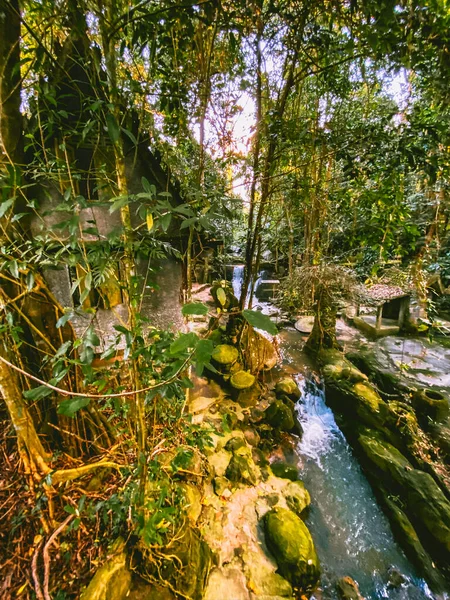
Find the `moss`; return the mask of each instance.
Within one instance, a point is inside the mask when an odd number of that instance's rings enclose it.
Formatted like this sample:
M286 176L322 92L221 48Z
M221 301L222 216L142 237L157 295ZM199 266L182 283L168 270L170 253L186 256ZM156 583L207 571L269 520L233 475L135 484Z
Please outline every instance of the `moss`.
M271 469L275 476L285 479L291 480L291 482L298 480L298 476L299 474L298 469L294 465L290 465L284 462L276 462L271 464Z
M230 383L232 387L238 390L244 390L252 387L256 380L255 376L250 373L246 371L240 370L233 374L230 379Z
M378 411L380 403L382 401L378 394L371 388L369 384L358 382L353 387L353 391L359 396L365 399L369 405L374 411Z
M299 388L297 384L293 379L289 378L284 378L277 382L275 388L275 392L277 396L281 395L285 395L293 400L297 400L301 397L301 393Z
M212 356L213 360L220 365L228 366L233 364L238 358L239 353L237 349L233 346L225 344L220 344L213 349Z
M290 483L283 489L283 494L290 509L298 515L300 516L309 505L311 501L309 492L305 487L302 481L297 480Z
M119 538L114 543L106 561L96 572L93 578L88 586L81 595L81 600L121 600L127 596L131 583L132 575L126 564L127 558L124 539Z
M280 400L275 400L267 409L265 413L265 419L271 426L281 431L292 431L296 427L292 410Z
M242 483L250 485L256 485L260 478L260 471L253 461L251 450L247 446L238 448L234 451L231 459L226 471L226 477L231 481L238 483Z
M310 534L307 528L300 518L291 511L280 507L276 507L267 513L264 518L264 529L266 541L269 549L275 558L278 565L280 574L291 582L294 587L302 592L308 592L314 590L318 583L320 572L319 560Z

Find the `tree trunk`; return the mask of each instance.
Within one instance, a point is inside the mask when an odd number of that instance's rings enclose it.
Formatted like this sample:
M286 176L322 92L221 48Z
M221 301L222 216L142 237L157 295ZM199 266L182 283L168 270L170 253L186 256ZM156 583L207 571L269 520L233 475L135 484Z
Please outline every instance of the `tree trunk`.
M332 348L340 348L336 338L336 309L333 303L324 295L320 294L317 299L315 317L312 331L306 343L305 348L309 352L314 354L318 352L323 348L331 349Z

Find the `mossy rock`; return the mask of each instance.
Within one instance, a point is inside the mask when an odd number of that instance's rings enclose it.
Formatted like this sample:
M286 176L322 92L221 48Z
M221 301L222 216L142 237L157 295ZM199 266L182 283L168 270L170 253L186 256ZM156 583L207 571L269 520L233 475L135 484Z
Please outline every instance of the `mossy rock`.
M358 440L366 456L372 464L378 468L380 475L393 492L399 495L405 507L406 512L413 524L418 523L422 531L426 530L426 536L436 549L450 557L450 503L432 477L427 473L413 468L409 461L394 447L379 436L369 435L360 435Z
M282 492L288 506L295 513L300 516L310 504L311 501L309 492L305 487L302 481L298 480L296 481L292 481L284 488Z
M403 511L384 493L383 496L383 504L385 509L395 536L408 558L416 567L418 571L427 581L434 592L442 592L445 588L445 584L442 577L437 570L430 556L423 546L411 522Z
M243 436L235 436L230 438L227 442L225 446L225 449L230 452L233 452L243 447L247 447L246 441L245 440Z
M291 378L283 378L277 382L275 388L275 392L277 396L284 395L288 396L291 399L295 401L300 399L301 395L301 392L296 382Z
M233 374L230 379L230 383L233 388L240 391L245 390L250 388L254 385L256 380L255 376L248 372L243 370L240 370Z
M412 403L418 415L424 418L428 418L437 422L443 422L448 418L450 409L449 404L449 400L442 394L434 390L426 389L416 391L413 395Z
M359 591L359 586L354 580L347 576L346 576L339 579L336 585L338 596L340 600L364 600Z
M349 366L342 368L342 376L343 378L356 383L366 381L368 381L368 377L358 369L352 366Z
M127 557L125 541L119 537L113 544L108 554L108 558L104 563L96 572L89 585L82 593L80 597L81 600L124 600L131 586L132 574L130 570L127 566Z
M320 575L320 569L319 560L309 531L301 519L293 512L285 508L275 507L264 516L264 529L267 546L277 562L280 574L292 583L294 588L303 593L309 593L317 587Z
M297 481L299 477L299 472L297 467L284 462L275 462L271 464L271 469L275 476L281 478L290 480L292 482Z
M274 428L281 431L292 432L295 428L295 423L293 411L280 400L276 400L265 410L265 420Z
M242 483L248 485L256 485L260 478L260 471L254 462L251 450L246 446L237 448L233 452L233 454L225 473L227 479L235 483Z
M322 372L325 381L330 380L339 380L343 378L343 374L342 373L344 368L340 365L328 364L323 367Z
M221 344L223 337L223 333L218 329L214 329L209 335L208 339L212 341L213 341L214 344Z
M145 558L146 553L144 547L143 558L146 564L142 567L147 569L153 576L170 582L175 589L182 590L185 595L193 600L202 600L211 564L212 553L208 545L202 538L197 530L189 526L183 529L182 537L177 537L168 549L160 548L160 566L157 570L151 557L153 551L150 551L148 562Z
M237 361L239 354L238 350L233 346L226 344L220 344L213 349L212 356L212 360L221 368L225 370L229 370L233 364Z

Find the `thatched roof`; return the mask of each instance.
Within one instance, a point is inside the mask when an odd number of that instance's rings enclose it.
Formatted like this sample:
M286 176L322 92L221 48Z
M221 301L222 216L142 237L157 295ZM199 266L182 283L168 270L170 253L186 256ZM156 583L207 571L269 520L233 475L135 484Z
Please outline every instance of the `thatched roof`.
M378 304L382 304L388 301L408 296L411 294L404 289L398 286L389 285L383 284L377 284L372 286L366 290L367 297L375 303Z

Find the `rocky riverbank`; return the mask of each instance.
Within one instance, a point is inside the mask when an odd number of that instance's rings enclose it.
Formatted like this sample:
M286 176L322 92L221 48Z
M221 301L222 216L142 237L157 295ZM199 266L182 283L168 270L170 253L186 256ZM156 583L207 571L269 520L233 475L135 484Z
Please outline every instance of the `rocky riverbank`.
M401 546L434 591L441 592L447 588L445 580L450 557L450 534L449 467L448 454L442 450L432 433L437 428L445 428L448 421L448 400L436 392L408 388L392 374L378 370L371 361L363 360L364 354L350 355L367 374L358 368L337 350L326 350L318 355L326 385L327 400L340 418L340 424L349 441L358 454ZM373 382L377 380L379 387L369 381L368 374Z

